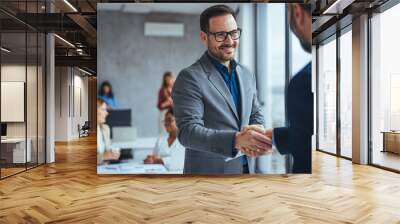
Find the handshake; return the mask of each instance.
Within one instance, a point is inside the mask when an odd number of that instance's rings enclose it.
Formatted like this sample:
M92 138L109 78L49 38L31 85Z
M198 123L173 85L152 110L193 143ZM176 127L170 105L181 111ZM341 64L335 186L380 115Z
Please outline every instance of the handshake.
M267 129L269 130L264 129L261 125L248 125L243 128L240 132L237 132L235 139L235 148L244 154L251 157L256 157L265 154L272 153L272 129Z

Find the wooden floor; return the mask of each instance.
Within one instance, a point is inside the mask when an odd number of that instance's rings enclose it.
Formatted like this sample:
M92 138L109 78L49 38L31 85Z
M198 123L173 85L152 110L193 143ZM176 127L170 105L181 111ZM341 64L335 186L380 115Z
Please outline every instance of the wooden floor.
M21 172L25 171L27 169L23 168L1 168L1 176L2 178L5 177Z
M352 165L350 161L341 159L318 152L313 153L313 175L226 177L183 177L171 176L167 177L121 176L97 176L96 171L96 143L94 138L85 138L84 140L67 144L57 144L56 163L40 167L0 181L0 223L172 223L316 223L400 223L400 175L368 166Z
M373 155L373 163L379 165L393 169L398 170L400 170L400 155L398 154L393 153L389 152L383 152L376 150Z

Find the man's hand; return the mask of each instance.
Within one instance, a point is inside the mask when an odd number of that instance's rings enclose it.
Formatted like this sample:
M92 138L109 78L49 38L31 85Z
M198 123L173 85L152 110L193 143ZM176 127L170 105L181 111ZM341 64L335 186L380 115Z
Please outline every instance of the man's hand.
M247 125L242 128L242 132L244 130L248 131L246 130L251 130L259 132L261 134L263 134L267 136L271 141L272 142L273 129L264 129L263 126L259 125Z
M256 125L250 125L252 126L247 126L242 129L242 131L236 134L236 142L235 147L243 153L249 156L254 157L262 155L266 153L272 152L272 140L266 135L264 130L262 126Z
M119 152L109 151L105 151L103 155L103 160L107 160L111 161L118 160L120 156L120 153Z

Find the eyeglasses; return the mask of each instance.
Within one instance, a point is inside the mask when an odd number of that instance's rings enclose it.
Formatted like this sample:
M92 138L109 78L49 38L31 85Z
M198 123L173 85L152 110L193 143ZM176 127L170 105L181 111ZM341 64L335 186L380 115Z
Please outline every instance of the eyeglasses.
M241 35L241 31L242 31L239 27L238 29L230 31L231 32L207 32L209 35L213 35L214 36L216 41L218 42L222 42L225 41L228 36L229 35L230 35L232 40L237 40L239 39Z

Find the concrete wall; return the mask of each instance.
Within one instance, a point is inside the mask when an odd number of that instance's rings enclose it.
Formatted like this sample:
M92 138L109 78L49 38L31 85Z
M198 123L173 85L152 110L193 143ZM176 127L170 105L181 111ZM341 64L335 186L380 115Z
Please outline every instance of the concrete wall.
M120 108L130 108L132 111L132 123L138 130L138 137L158 136L158 121L159 112L156 106L157 102L158 91L160 87L163 73L168 70L177 75L180 70L192 64L201 56L205 49L199 40L199 15L167 14L163 13L147 14L121 13L108 11L98 11L98 87L102 81L107 80L111 82L115 94L120 104ZM169 22L184 23L184 37L152 37L144 36L144 22Z

